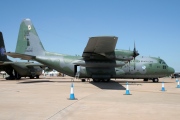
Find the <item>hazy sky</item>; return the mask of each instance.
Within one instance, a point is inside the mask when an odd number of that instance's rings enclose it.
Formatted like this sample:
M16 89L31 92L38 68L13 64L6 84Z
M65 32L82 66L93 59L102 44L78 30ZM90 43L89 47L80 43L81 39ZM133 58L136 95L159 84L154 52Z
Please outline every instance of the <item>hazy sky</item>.
M180 0L1 0L0 15L0 29L3 33L6 47L6 51L14 52L16 45L19 29L19 25L24 18L30 18L32 21L43 44L45 49L48 51L68 54L73 55L81 55L87 43L88 39L92 36L112 35L118 37L118 42L116 46L117 49L133 49L134 40L136 43L136 47L141 56L148 56L159 57L165 60L167 64L175 69L175 70L180 72Z

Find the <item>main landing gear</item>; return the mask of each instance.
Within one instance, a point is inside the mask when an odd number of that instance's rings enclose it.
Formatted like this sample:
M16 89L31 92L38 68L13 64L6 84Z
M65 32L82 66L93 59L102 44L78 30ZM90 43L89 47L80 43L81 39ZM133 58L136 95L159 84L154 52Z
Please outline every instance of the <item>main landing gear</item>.
M109 82L111 80L109 79L93 79L93 82ZM86 79L81 79L82 82L86 82ZM90 81L90 79L87 79L87 81Z
M105 82L109 82L111 80L107 78L105 79L93 79L93 82L102 82L100 81Z
M34 76L30 75L32 76L28 76L31 78L29 79L34 79ZM36 75L36 77L35 75L36 79L39 79L39 75Z
M159 82L159 79L157 78L147 79L149 78L144 78L143 82L144 81L152 80L154 82Z

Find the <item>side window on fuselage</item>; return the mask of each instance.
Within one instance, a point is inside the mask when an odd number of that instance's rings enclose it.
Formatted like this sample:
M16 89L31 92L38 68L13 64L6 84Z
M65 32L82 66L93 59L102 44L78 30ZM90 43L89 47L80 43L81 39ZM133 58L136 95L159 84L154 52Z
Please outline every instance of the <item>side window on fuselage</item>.
M166 66L163 66L163 69L166 69Z

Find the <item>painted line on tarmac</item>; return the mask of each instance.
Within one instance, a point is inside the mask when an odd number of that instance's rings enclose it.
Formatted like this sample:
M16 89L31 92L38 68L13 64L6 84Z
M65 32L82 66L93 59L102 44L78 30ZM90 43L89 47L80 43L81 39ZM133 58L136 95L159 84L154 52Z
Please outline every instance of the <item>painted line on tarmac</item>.
M73 100L76 101L71 104L60 110L59 111L48 118L46 119L48 120L53 119L55 119L53 118L57 116L58 117L58 114L59 114L66 110L70 109L71 106L78 102L79 102L84 99L92 95L97 94L103 91L104 90L94 93L91 94L81 98L82 99L77 99ZM60 119L60 118L56 118L59 119Z

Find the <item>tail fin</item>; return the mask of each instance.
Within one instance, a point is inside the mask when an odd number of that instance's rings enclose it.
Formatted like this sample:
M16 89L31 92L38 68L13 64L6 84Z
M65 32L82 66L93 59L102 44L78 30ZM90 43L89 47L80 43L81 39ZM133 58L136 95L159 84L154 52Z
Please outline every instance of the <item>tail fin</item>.
M30 19L24 19L21 23L19 31L18 39L16 47L16 51L14 52L18 53L30 55L36 56L39 55L43 55L45 54L45 50L42 44L34 27Z
M10 61L7 59L7 55L4 54L6 51L3 37L2 32L0 32L0 61Z

